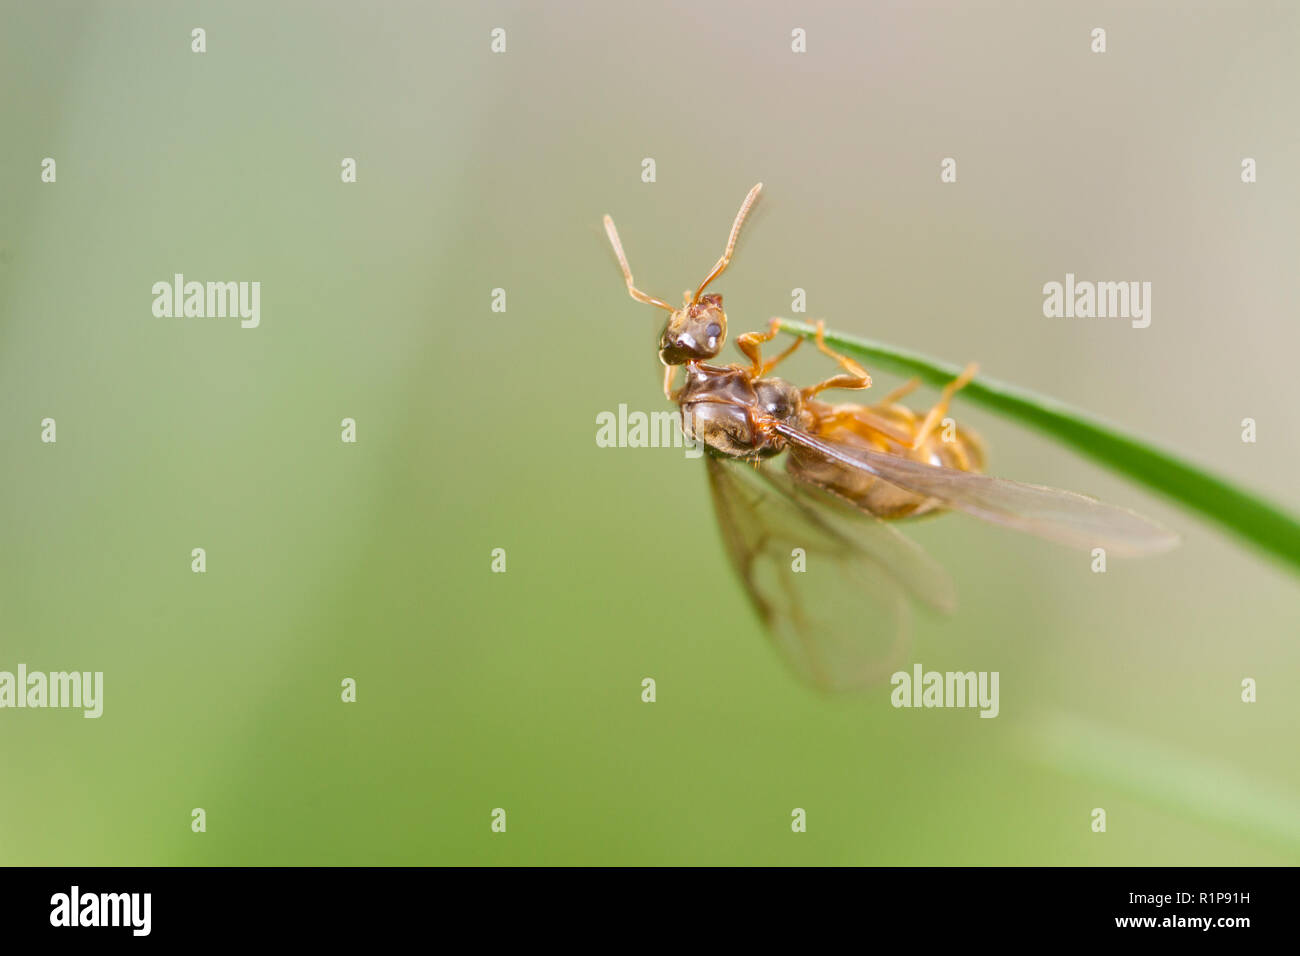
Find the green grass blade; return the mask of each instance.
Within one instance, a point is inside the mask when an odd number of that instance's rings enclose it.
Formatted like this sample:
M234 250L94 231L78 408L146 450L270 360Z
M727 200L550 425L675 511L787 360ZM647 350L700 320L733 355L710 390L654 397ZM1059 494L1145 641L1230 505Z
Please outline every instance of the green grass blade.
M1217 523L1300 571L1300 521L1278 506L1093 417L1044 396L979 375L960 394L960 401L975 403L1033 427L1099 463L1138 482ZM874 341L827 331L824 340L833 348L877 366L939 386L949 383L962 368ZM816 332L808 323L781 320L782 330L808 338Z

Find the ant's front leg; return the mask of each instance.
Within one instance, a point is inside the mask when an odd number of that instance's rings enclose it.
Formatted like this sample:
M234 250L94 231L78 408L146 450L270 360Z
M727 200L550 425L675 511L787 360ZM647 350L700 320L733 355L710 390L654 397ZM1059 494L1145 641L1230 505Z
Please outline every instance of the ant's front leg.
M796 337L793 343L783 352L774 358L764 362L761 353L761 344L775 338L779 331L780 319L775 317L770 320L767 332L751 332L738 336L736 342L738 348L751 362L751 374L755 379L766 375L800 346L803 340Z
M675 375L678 366L672 365L666 366L663 385L665 397L671 402L676 402L679 392L675 391L673 387Z

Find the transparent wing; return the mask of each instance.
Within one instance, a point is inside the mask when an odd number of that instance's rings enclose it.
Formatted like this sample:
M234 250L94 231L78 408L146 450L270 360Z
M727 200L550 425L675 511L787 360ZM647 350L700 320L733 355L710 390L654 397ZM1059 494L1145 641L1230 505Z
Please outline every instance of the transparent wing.
M866 449L824 442L800 430L783 425L776 428L790 443L795 462L810 456L833 460L844 467L860 469L900 488L938 500L950 508L961 510L987 521L1069 545L1086 549L1101 547L1114 554L1132 556L1168 550L1179 542L1178 535L1133 512L1076 493L937 466Z
M706 465L713 499L728 555L785 660L800 677L823 690L851 690L875 683L896 669L908 647L909 596L946 611L954 604L952 585L945 571L920 548L889 525L775 469L709 457ZM795 570L795 548L803 550L804 570Z

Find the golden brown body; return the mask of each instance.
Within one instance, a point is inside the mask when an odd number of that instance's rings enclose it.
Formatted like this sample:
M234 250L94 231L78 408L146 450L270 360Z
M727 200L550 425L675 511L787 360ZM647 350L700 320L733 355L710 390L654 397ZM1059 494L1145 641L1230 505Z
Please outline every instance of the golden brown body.
M912 447L926 419L903 405L888 401L870 406L851 404L831 405L813 400L805 404L811 420L810 432L823 440L852 448L863 448L963 471L983 472L986 458L983 444L974 433L954 424L933 429ZM793 466L799 476L820 484L883 519L915 517L944 510L938 502L882 481L864 471L851 471L826 460L810 460Z
M769 374L804 341L797 338L784 352L765 360L760 349L777 336L781 324L774 318L766 330L739 335L735 342L750 364L712 365L726 340L727 320L720 295L704 289L728 267L744 218L761 190L761 183L749 191L734 222L723 254L694 293L688 290L678 308L637 288L611 217L603 221L631 297L670 313L660 338L659 357L665 367L664 392L681 407L683 429L707 446L706 472L727 556L783 654L797 673L821 689L862 688L890 672L905 654L909 599L944 611L953 608L953 587L943 570L891 522L954 508L987 521L1093 552L1100 547L1118 554L1147 554L1174 546L1178 537L1138 515L1074 493L985 475L981 440L946 417L951 398L975 376L972 364L945 386L936 404L922 416L899 402L920 383L912 381L870 405L825 403L817 396L830 389L867 389L872 379L858 363L827 346L820 322L813 341L842 371L804 389ZM712 568L692 564L690 583L711 581ZM685 380L674 388L680 368Z
M768 374L803 342L798 338L782 353L764 361L761 348L779 334L779 319L772 319L766 331L741 334L735 343L751 365L715 366L708 362L720 353L728 326L721 295L704 293L705 288L728 267L742 223L761 190L761 182L750 191L735 218L724 253L693 294L688 289L680 309L637 288L611 217L605 216L605 228L620 265L631 297L671 313L661 336L659 355L665 370L664 391L668 398L679 403L686 433L705 442L714 454L752 461L784 451L786 443L778 428L794 427L833 446L882 453L960 471L982 471L985 455L978 438L952 424L939 429L953 395L971 381L977 369L972 364L946 386L938 402L922 418L896 401L920 384L913 380L872 406L822 403L815 397L829 389L867 389L872 378L856 361L826 346L820 321L817 326L816 347L840 366L844 371L802 390ZM791 454L788 468L794 477L822 486L883 520L916 516L938 511L937 500L886 482L867 471L807 451ZM679 390L672 387L677 368L686 368L686 380Z
M765 362L757 355L753 366L718 366L694 361L687 363L684 385L669 394L681 407L684 428L691 437L703 441L715 455L754 460L786 451L786 442L774 431L777 425L792 426L844 450L864 449L961 471L982 472L986 457L978 436L944 417L951 394L965 382L973 368L948 387L937 405L923 416L893 400L916 387L913 382L874 405L830 404L814 398L821 386L800 389L779 378L764 375L778 360ZM793 477L825 488L883 520L916 517L944 510L935 499L900 488L860 469L847 468L835 460L791 448L787 467Z

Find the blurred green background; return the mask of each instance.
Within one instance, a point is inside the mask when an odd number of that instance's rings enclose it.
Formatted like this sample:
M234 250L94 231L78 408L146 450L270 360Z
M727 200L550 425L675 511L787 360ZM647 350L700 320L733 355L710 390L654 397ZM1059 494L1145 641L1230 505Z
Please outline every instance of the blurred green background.
M1300 414L1294 402L1300 146L1293 132L1298 12L1287 4L821 5L817 4L5 3L0 31L0 453L3 457L0 669L103 670L106 712L0 710L0 862L11 864L858 864L1295 864L1300 858L1298 582L1209 527L1032 434L955 405L990 444L992 472L1086 492L1145 512L1184 534L1178 552L1091 574L1089 557L951 515L911 530L956 578L962 606L950 619L916 616L913 657L928 669L1000 671L1001 715L891 708L888 690L831 700L806 690L783 668L724 561L700 464L676 450L597 448L598 411L664 408L654 350L661 315L627 298L599 218L614 215L641 286L671 300L704 276L749 185L767 188L721 290L736 333L790 312L792 288L807 289L809 318L983 370L1088 409L1295 508ZM1065 276L1153 282L1152 326L1043 318L1041 286ZM195 280L261 281L261 324L153 317L151 285L177 271ZM826 374L827 362L801 353L788 372L797 382ZM1242 157L1258 159L1259 183L1240 183ZM944 156L958 159L958 183L938 182ZM1092 27L1107 28L1109 52L1089 52ZM58 419L58 444L38 440L43 417ZM1259 681L1259 703L1240 703L1242 678ZM340 442L341 418L357 419L358 444ZM339 702L342 678L358 680L358 703ZM358 183L340 183L340 161L357 158ZM1242 418L1258 419L1258 444L1240 441ZM492 808L508 810L508 833L490 833ZM1108 810L1108 832L1090 832L1092 807ZM793 807L808 811L808 833L790 833ZM190 572L193 547L207 549L207 574ZM57 184L39 182L45 156L57 159ZM507 549L508 573L489 573L495 547ZM207 833L190 832L192 807L206 808ZM492 28L507 30L507 52L489 52ZM639 700L645 676L658 681L658 703ZM207 30L207 53L190 52L192 28ZM807 30L807 54L790 52L793 28ZM641 182L642 158L656 159L657 182ZM489 309L495 287L507 289L507 312Z

